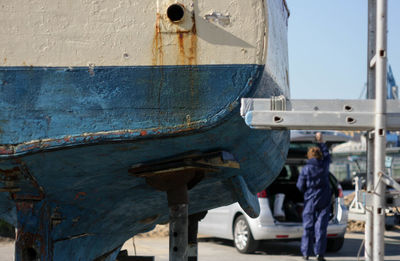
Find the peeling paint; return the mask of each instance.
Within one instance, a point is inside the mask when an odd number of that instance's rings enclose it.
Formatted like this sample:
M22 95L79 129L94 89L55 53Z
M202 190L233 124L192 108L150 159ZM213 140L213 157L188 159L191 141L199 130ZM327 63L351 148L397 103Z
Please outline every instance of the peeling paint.
M215 12L215 11L211 13L204 16L204 17L207 21L217 23L222 26L225 27L230 25L231 21L230 16L229 14L225 14L225 15L220 12Z
M77 192L75 196L74 200L79 200L77 199L82 200L84 199L84 197L88 194L85 192Z
M95 64L91 63L88 65L88 71L90 75L90 76L94 76L95 74Z
M5 156L19 155L19 154L36 152L46 150L55 149L59 147L65 147L76 146L84 144L86 145L94 143L109 141L119 141L133 139L146 136L152 137L153 136L157 136L161 133L168 135L192 131L198 128L196 127L200 125L205 121L189 122L186 121L186 123L181 125L177 125L172 128L165 128L161 129L159 128L144 130L120 130L107 132L89 133L84 133L83 135L71 136L67 136L60 139L48 139L36 140L17 145L6 145L0 146L0 157Z

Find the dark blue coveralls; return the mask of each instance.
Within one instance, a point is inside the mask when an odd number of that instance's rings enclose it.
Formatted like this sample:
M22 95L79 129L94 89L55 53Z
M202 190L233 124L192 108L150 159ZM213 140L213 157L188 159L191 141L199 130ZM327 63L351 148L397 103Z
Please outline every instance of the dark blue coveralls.
M311 256L315 238L314 254L323 256L325 254L327 241L327 230L330 214L330 209L331 191L329 183L329 165L331 160L328 149L325 143L319 143L318 145L323 155L323 159L321 160L314 158L309 159L303 168L299 176L297 183L297 187L304 195L303 226L304 230L301 243L301 251L304 256Z

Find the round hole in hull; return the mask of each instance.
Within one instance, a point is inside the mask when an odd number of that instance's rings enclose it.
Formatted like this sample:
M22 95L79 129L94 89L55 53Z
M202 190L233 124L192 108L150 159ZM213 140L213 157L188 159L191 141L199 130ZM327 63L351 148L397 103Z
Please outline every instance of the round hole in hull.
M185 12L183 6L179 4L173 4L169 6L167 10L167 15L170 20L175 23L178 22L180 22L184 17Z

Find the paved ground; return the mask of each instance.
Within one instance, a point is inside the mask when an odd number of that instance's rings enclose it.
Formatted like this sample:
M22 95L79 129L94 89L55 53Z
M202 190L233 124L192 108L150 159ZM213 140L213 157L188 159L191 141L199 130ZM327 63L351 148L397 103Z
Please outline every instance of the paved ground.
M298 261L302 260L300 250L299 252L300 242L266 242L261 245L256 253L251 255L246 255L238 253L230 241L201 237L199 247L199 260L204 261L255 261L259 260L280 261ZM168 261L168 238L135 238L136 254L146 256L151 255L156 256L156 261ZM327 254L327 260L348 261L357 261L357 254L364 238L363 234L350 233L346 235L344 246L338 253L332 254ZM400 261L400 232L387 232L385 240L386 245L385 254L385 260L395 260ZM130 240L123 246L128 250L130 255L134 254L133 242Z
M199 260L204 261L255 261L259 260L280 261L302 261L299 250L299 242L267 242L262 244L259 248L256 254L248 255L239 254L232 245L230 241L207 238L202 237L199 246ZM168 238L164 237L162 238L136 238L135 243L137 255L152 256L156 256L156 261L168 261ZM346 239L343 249L337 253L327 255L327 260L348 261L356 261L358 251L363 240L363 234L350 233L346 235ZM400 232L387 232L385 239L386 247L385 256L385 260L395 260L400 261ZM8 242L0 241L0 261L13 261L13 242ZM133 240L128 240L124 246L128 250L130 255L134 254Z
M0 261L13 261L14 259L14 242L9 240L2 240L4 239L0 240Z

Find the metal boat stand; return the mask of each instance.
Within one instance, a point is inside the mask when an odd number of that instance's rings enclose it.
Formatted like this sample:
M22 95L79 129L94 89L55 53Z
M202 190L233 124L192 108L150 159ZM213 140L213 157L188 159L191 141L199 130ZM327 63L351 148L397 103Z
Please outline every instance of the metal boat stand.
M204 212L197 213L189 216L188 237L188 261L197 261L198 259L198 241L197 237L198 233L198 222L203 219L206 215L208 211L204 211Z
M355 196L349 207L349 211L348 216L349 220L368 221L369 208L373 205L373 189L362 189L363 185L366 181L366 173L357 173L353 179L355 186ZM385 226L390 227L399 224L400 216L398 212L389 211L393 208L397 209L400 205L400 185L389 175L383 173L379 173L378 179L379 183L383 183L393 188L393 190L387 190L384 196L384 200L386 204L384 211L385 221ZM369 258L370 257L369 252L367 252ZM365 244L367 244L367 240L365 240ZM365 233L365 234L367 238L367 233Z
M192 153L171 158L162 161L154 162L149 162L133 166L128 172L138 177L142 177L146 179L147 184L156 189L167 193L169 212L170 229L169 236L169 261L187 261L189 256L191 261L197 260L197 224L199 220L205 216L204 212L192 215L188 218L188 203L189 205L188 191L203 179L206 173L211 172L218 172L220 167L231 168L240 168L239 164L229 152L221 151L207 153Z
M359 197L359 193L357 192L361 191L363 182L364 178L365 180L364 173L360 173L362 174L356 174L353 179L354 180L355 190L355 197L353 201L351 203L349 207L350 212L359 213L365 214L366 210L363 203L362 202Z
M116 259L116 261L155 261L154 256L128 256L128 251L126 250L122 250L124 251L120 251Z

